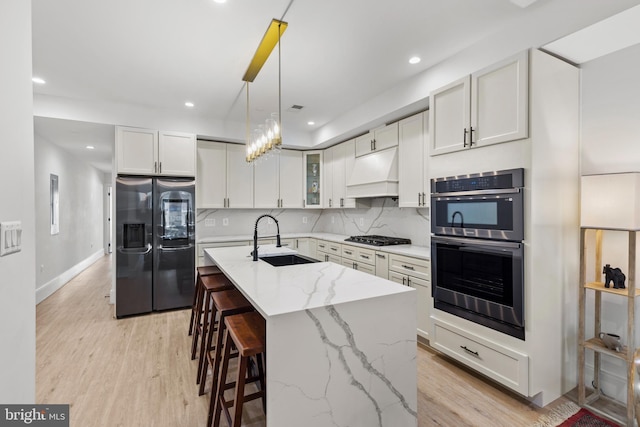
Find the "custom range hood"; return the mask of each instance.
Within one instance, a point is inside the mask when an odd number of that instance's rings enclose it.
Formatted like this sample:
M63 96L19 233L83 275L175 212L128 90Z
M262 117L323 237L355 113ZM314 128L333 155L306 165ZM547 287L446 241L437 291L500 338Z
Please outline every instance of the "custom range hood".
M347 181L346 196L350 198L398 197L398 148L394 147L357 157L351 174Z

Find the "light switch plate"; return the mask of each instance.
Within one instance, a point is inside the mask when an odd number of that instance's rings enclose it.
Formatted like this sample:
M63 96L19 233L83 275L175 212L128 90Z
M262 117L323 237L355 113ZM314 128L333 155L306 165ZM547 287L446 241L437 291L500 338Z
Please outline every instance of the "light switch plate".
M22 232L21 221L8 221L4 222L0 222L0 256L4 256L21 250L22 236Z

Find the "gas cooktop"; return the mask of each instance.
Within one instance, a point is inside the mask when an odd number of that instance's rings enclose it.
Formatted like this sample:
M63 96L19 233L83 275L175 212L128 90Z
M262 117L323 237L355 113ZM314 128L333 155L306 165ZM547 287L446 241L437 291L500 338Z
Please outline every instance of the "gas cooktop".
M410 239L383 236L375 235L364 235L360 236L352 236L344 240L346 241L372 245L377 246L399 245L404 244L411 244Z

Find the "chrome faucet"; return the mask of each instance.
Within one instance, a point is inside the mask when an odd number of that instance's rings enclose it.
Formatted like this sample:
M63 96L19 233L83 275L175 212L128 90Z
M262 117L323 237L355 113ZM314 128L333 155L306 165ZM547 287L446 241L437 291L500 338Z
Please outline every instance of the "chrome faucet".
M275 223L277 228L276 243L276 247L281 247L281 244L279 228L279 224L276 218L269 214L265 214L258 217L255 223L253 242L254 246L253 255L253 261L258 261L258 244L257 246L258 238L258 223L262 218L267 217L273 219Z

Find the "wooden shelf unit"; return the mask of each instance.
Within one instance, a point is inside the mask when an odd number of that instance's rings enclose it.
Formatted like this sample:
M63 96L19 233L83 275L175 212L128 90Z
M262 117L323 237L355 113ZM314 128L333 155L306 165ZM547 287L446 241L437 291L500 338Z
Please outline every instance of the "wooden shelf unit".
M578 357L578 402L581 406L586 407L603 416L629 427L635 427L636 416L640 426L640 405L636 405L634 389L635 381L636 363L638 353L635 344L635 299L640 293L635 284L636 236L637 230L614 230L628 232L628 269L625 289L606 288L602 282L586 282L586 258L587 232L595 231L595 277L599 278L602 274L602 233L608 229L582 227L580 237L580 286L578 338L579 342ZM627 342L620 352L613 351L607 348L599 337L601 332L602 298L603 293L612 294L627 298ZM602 410L602 406L594 403L605 398L600 391L600 368L602 355L609 356L623 360L627 366L627 405L609 402L609 406L620 406L614 410ZM594 291L594 338L586 339L586 299L588 291ZM589 395L585 382L586 349L594 351L594 371L593 390L589 388Z

